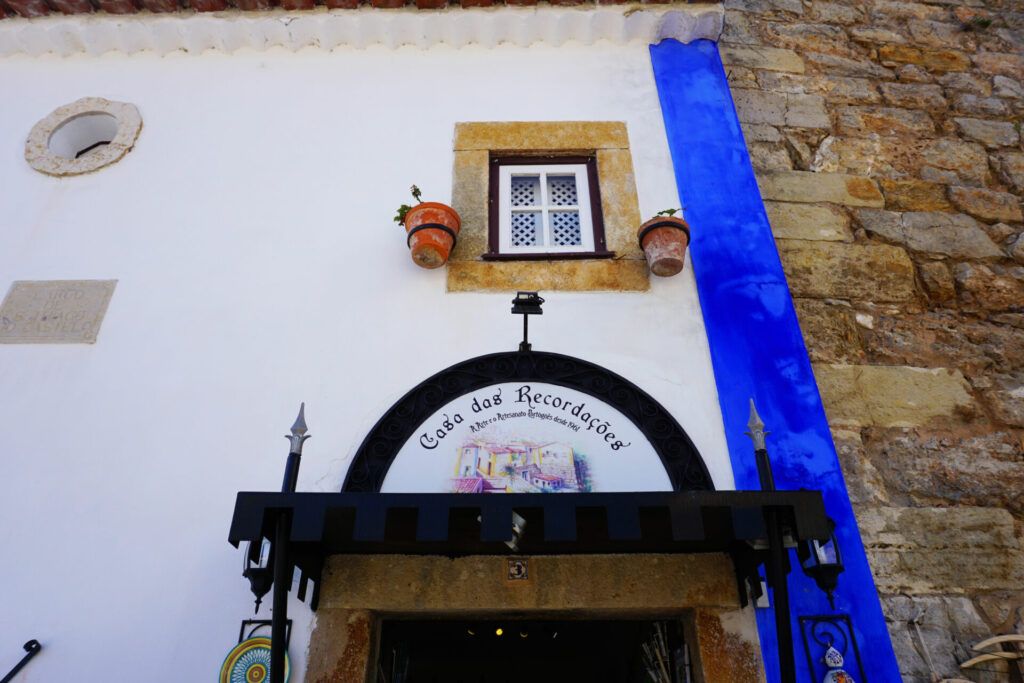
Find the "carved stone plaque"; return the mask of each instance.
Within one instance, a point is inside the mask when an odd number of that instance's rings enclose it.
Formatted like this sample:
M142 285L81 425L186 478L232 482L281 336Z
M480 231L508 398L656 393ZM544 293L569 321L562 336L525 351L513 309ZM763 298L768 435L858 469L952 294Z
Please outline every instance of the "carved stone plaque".
M14 281L0 308L0 343L95 343L99 330L117 281L113 280L56 280L52 281Z

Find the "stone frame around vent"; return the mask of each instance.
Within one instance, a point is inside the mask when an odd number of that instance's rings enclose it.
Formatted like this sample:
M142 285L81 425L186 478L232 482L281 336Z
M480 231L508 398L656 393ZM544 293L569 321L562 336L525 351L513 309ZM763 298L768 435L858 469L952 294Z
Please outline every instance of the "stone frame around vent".
M43 174L60 177L79 175L96 171L119 161L133 148L142 128L142 119L138 110L133 104L108 100L97 97L85 97L57 108L33 126L25 143L25 159L33 169ZM76 158L63 157L51 150L50 142L59 129L76 119L94 114L105 114L115 118L117 125L116 135L108 142L92 152Z
M448 265L447 282L448 291L512 291L522 289L576 291L645 291L649 289L649 270L636 240L636 230L641 221L626 123L617 121L571 121L567 122L464 122L455 124L452 204L462 217L462 228ZM490 208L489 194L492 158L526 156L549 157L594 156L596 163L606 246L616 256L554 260L488 260Z

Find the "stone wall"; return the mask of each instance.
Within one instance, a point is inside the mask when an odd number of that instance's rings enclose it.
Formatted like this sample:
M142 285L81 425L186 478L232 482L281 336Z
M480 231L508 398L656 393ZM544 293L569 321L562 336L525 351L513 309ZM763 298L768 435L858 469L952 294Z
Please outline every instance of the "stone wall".
M955 676L972 643L991 634L1024 631L1024 229L1020 201L1024 186L1021 122L1024 111L1024 5L1008 0L951 2L728 0L721 53L840 454L905 681L929 681L928 655L939 675Z

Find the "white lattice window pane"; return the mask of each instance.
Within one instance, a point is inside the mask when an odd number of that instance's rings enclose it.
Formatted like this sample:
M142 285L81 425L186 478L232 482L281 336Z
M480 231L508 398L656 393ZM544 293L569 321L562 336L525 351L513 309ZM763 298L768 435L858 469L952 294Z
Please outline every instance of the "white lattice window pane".
M554 175L548 174L547 179L549 203L554 206L574 206L578 204L578 195L575 175Z
M551 211L549 215L551 226L552 244L556 246L578 246L582 244L580 217L578 211Z
M518 212L512 212L511 229L511 244L516 247L542 245L542 224L540 211Z
M512 254L562 253L587 252L594 250L594 229L590 212L590 202L588 170L586 164L509 164L498 166L498 252Z
M540 189L540 179L539 175L529 176L520 175L511 177L511 206L536 206L540 205L542 201Z

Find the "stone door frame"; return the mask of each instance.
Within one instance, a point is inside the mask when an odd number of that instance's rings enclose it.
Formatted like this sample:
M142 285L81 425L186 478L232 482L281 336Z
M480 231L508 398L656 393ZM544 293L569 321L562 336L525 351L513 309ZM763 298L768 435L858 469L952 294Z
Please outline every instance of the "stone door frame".
M340 555L329 558L322 578L321 599L309 645L306 680L312 683L373 683L376 670L381 624L384 619L417 618L485 619L500 616L510 619L639 619L680 618L690 650L696 683L739 680L765 681L753 607L740 608L733 564L726 554L694 554L574 555L514 557L528 560L529 571L527 580L509 580L507 556L473 556L457 558L397 555Z

